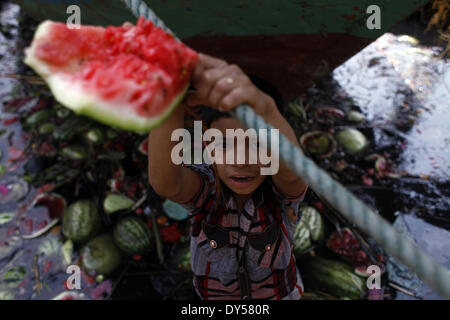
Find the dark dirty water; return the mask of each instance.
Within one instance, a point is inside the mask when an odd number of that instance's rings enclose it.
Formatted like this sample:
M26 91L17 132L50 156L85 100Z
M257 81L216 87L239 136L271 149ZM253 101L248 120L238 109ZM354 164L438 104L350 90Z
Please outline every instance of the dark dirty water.
M450 156L449 152L450 128L447 123L450 119L450 62L437 58L440 49L413 44L409 38L386 34L345 63L301 97L308 121L302 122L287 113L287 117L298 134L324 127L311 120L313 112L319 106L330 105L346 111L360 110L368 120L358 125L337 121L331 131L347 126L358 127L371 140L370 153L380 153L407 174L397 179L379 177L373 171L373 164L362 159L345 155L340 148L336 154L327 159L316 159L319 164L348 187L369 205L395 224L398 229L409 234L422 248L441 263L450 268ZM65 290L63 283L68 277L61 249L63 239L57 227L34 240L24 240L18 234L14 226L22 226L27 214L20 212L20 205L33 200L37 187L30 183L24 199L12 202L0 201L0 213L15 212L15 217L9 222L0 221L0 278L13 267L15 271L7 282L0 282L0 299L50 299ZM142 299L176 299L195 298L188 275L175 271L169 260L163 268L154 256L129 261L122 274L118 272L99 284L85 275L81 292L85 298ZM51 101L50 94L41 86L10 78L0 77L0 100L3 106L14 97L31 97L15 114L0 108L1 131L6 130L0 137L0 163L10 168L0 178L0 184L5 184L6 179L19 179L25 174L24 161L14 166L10 160L28 145L28 136L23 133L20 120L6 126L5 121L25 115L43 97ZM30 21L20 14L18 6L2 2L0 14L0 73L33 74L21 63L22 51L31 37ZM414 290L420 299L435 299L440 298L415 277L391 260L388 266L390 280ZM341 172L333 170L333 165L342 158L349 163L350 171ZM75 185L69 184L58 191L72 201ZM182 243L164 246L168 258ZM80 195L90 194L83 184L76 184ZM396 299L411 299L408 295L398 292ZM160 203L159 197L151 197L152 201ZM76 250L71 262L77 261ZM111 285L115 290L111 296Z

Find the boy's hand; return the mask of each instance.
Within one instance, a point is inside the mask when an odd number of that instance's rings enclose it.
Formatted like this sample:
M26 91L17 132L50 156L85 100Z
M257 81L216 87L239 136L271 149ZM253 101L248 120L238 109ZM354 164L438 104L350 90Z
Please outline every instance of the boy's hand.
M271 97L261 91L252 83L248 77L238 66L229 64L222 60L203 54L199 54L199 58L193 72L192 80L192 84L196 89L196 91L191 91L186 95L185 102L187 106L206 105L223 112L227 112L244 103L249 104L258 114L263 115L270 111L274 104Z

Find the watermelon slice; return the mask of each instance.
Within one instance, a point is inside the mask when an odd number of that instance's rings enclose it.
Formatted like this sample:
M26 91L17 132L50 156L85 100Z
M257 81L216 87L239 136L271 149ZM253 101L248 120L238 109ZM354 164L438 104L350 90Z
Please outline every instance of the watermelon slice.
M66 24L49 21L42 22L37 29L30 47L25 50L25 63L35 70L46 81L55 97L59 102L76 113L87 116L108 125L140 133L145 133L162 123L176 107L182 99L189 85L190 76L198 57L197 53L158 27L154 26L152 22L141 17L136 26L126 23L120 27L112 26L104 27L90 26L82 26L78 29L69 29Z

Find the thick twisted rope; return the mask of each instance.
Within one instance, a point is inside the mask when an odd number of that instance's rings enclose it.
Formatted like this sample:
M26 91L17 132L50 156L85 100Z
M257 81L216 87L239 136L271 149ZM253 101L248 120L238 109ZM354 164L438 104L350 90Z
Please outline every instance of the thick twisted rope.
M332 178L311 160L297 147L280 133L279 138L279 152L284 163L300 177L308 183L313 190L324 198L330 203L350 221L376 240L379 245L385 249L387 253L393 256L406 265L433 288L436 292L450 299L450 271L426 254L413 242L393 228L391 224L377 214L343 186ZM247 105L241 105L232 112L247 128L262 129L268 129L268 135L270 138L270 130L274 128L268 124ZM146 4L141 0L122 0L137 18L142 16L153 21L155 25L162 27L165 31L172 33Z

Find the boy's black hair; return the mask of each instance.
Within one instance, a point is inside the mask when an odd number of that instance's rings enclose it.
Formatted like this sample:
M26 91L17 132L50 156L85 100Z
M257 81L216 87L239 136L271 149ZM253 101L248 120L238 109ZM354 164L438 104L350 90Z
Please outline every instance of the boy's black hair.
M253 75L249 75L249 77L252 82L257 88L273 98L277 106L278 110L282 113L283 111L284 103L282 97L275 87L269 82L259 77ZM231 114L227 112L221 112L216 109L209 107L205 106L201 106L196 108L196 112L199 114L207 128L210 128L212 122L220 118L224 118L231 117Z

